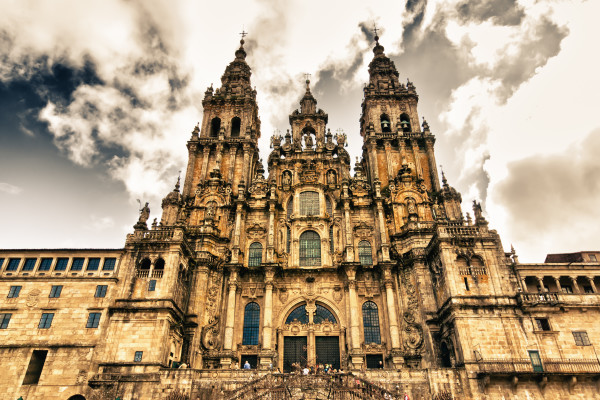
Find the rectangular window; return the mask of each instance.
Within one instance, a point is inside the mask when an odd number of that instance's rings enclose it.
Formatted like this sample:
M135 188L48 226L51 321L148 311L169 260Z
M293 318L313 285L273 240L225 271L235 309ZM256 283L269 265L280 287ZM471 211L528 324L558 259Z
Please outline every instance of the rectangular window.
M34 350L23 381L23 385L34 384L38 384L48 352L47 350Z
M49 329L51 326L54 315L54 313L43 313L40 320L38 327L40 329Z
M300 192L300 214L305 216L320 215L319 193L311 191Z
M115 267L116 262L116 258L105 258L104 262L103 267L102 269L105 271L113 271Z
M89 314L87 322L86 327L87 328L97 328L99 324L101 313L93 312Z
M32 271L34 270L37 259L35 258L26 258L25 261L22 271Z
M22 287L23 286L11 286L9 289L8 298L18 298L19 296L20 291Z
M94 298L95 297L98 298L103 298L106 296L107 290L107 285L97 285Z
M134 357L134 362L141 362L142 360L143 355L143 351L136 351Z
M550 331L551 329L549 324L548 319L544 318L535 318L535 325L538 331Z
M21 260L20 258L10 258L7 266L6 271L15 271L17 270Z
M156 280L150 280L148 284L148 291L155 291L156 287Z
M1 269L3 265L5 260L4 258L0 258L0 269Z
M51 265L53 260L52 258L42 258L38 271L48 271L51 269Z
M90 258L88 262L87 269L89 271L94 271L98 270L100 262L100 258Z
M53 285L51 288L49 296L51 298L59 298L61 294L62 288L64 286L60 285Z
M83 267L84 261L86 259L82 258L74 258L72 262L71 269L71 271L81 271Z
M589 346L592 344L590 343L588 335L586 331L574 331L572 332L575 342L576 346Z
M12 315L11 313L4 313L0 314L0 329L7 329Z
M68 258L58 258L54 271L65 271L67 267L68 262Z

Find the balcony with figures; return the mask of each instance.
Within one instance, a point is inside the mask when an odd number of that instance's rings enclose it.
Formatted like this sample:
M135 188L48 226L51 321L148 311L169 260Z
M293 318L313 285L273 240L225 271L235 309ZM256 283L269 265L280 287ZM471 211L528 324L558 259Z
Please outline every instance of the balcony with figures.
M540 275L526 275L520 274L521 288L521 292L517 296L517 300L520 305L526 307L551 307L559 305L565 307L600 307L600 293L598 289L600 286L600 270L596 271L591 271L583 276L574 274L546 276Z

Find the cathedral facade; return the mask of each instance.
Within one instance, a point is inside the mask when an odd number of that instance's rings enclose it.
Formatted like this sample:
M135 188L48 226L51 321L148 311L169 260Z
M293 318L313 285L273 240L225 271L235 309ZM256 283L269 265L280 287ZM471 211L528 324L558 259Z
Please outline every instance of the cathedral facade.
M600 340L600 276L599 251L556 256L540 264L520 264L515 253L505 253L497 231L490 229L479 204L473 203L473 217L462 214L460 194L437 172L432 131L418 113L418 95L413 83L400 84L398 71L376 39L360 116L363 156L355 161L352 175L346 134L330 132L327 112L318 108L308 80L299 108L289 115L290 127L284 135L273 135L265 172L259 152L260 118L243 41L222 77L220 89L207 88L203 101L203 119L190 134L186 175L163 200L161 218L151 223L148 203L121 249L0 250L0 289L8 295L0 300L0 364L5 369L0 387L10 399L162 399L179 394L188 398L293 398L291 377L298 367L328 365L339 376L339 398L484 399L600 398L600 365L594 344Z

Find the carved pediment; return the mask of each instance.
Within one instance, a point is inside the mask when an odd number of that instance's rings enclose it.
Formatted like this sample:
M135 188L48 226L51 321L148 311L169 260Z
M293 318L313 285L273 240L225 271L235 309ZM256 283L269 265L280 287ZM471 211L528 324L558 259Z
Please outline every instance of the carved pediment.
M354 234L356 237L361 238L367 238L372 237L373 230L372 226L368 225L363 221L358 224L353 228Z
M249 238L254 239L261 239L265 237L267 232L266 228L262 226L257 223L255 223L246 229L247 234Z

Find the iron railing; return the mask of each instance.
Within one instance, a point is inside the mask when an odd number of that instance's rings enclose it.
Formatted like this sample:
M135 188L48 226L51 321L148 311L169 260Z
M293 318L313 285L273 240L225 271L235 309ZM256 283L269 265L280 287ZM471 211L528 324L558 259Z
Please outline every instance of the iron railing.
M477 367L480 373L491 374L547 373L566 374L600 374L600 362L596 359L567 359L555 358L541 359L541 365L534 367L530 359L526 358L521 358L517 359L486 359L476 362Z

